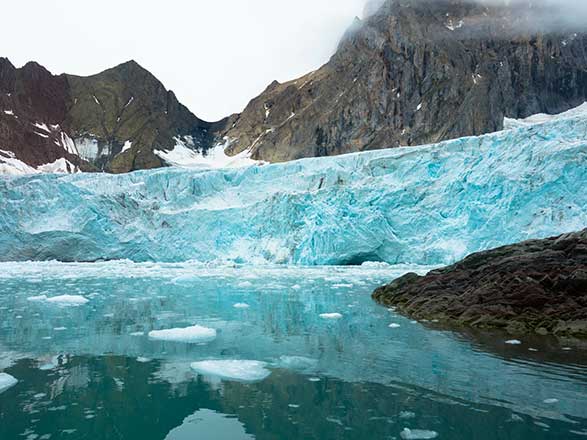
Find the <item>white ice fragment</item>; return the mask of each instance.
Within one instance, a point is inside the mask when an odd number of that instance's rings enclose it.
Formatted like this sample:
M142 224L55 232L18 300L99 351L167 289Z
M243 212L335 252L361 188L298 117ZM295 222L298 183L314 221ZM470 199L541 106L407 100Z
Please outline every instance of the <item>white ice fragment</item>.
M233 305L234 308L241 309L247 309L251 306L245 303L237 303Z
M1 393L12 387L18 383L18 380L12 376L6 373L0 373L0 393Z
M144 335L144 332L140 331L138 332L129 333L131 334L129 335L135 337L142 336Z
M145 357L138 357L137 360L137 362L142 363L148 363L152 361L152 359Z
M7 115L14 116L14 112L11 110L4 110L4 113Z
M521 345L522 343L521 341L514 339L510 340L509 340L505 342L506 344L511 345Z
M400 435L402 439L407 440L425 440L434 439L438 437L438 433L434 431L427 430L413 429L404 428Z
M67 329L67 327L57 327L52 330L59 332L68 330Z
M392 323L387 327L394 329L400 328L401 326L401 325L396 323Z
M554 404L559 402L559 400L555 398L548 398L550 399L545 399L543 402L546 404Z
M154 331L148 333L149 338L156 340L176 342L193 343L200 343L209 342L215 339L217 335L217 330L197 325L185 328L178 328Z
M313 369L317 366L318 362L316 359L309 358L301 356L281 356L278 365L283 368L294 370L308 370Z
M254 382L263 380L271 374L265 362L248 360L209 360L207 361L195 362L191 364L191 368L199 374L217 377L223 379L233 380L247 382Z
M82 296L74 295L63 295L47 298L45 301L49 303L54 304L65 307L71 307L80 306L88 303L90 301Z
M320 317L320 318L324 319L335 320L340 319L343 317L342 314L338 313L324 313L319 315Z
M402 419L412 419L416 417L416 415L414 412L408 411L401 411L399 414L399 418Z
M28 296L27 301L34 302L42 302L47 300L47 296L45 295L41 295L39 296L35 296L29 297Z

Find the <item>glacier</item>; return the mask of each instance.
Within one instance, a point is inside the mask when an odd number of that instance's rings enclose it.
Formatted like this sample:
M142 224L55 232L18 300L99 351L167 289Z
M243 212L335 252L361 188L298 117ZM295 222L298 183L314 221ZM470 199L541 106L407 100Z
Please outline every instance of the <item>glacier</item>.
M367 262L431 265L448 264L474 252L531 238L541 238L581 229L587 226L587 193L583 190L587 179L587 105L555 117L509 123L509 129L483 136L463 138L427 146L393 149L237 169L201 170L170 168L119 175L91 174L12 176L0 176L0 261L52 260L78 262L127 259L136 262L194 262L210 264L289 265L357 265Z

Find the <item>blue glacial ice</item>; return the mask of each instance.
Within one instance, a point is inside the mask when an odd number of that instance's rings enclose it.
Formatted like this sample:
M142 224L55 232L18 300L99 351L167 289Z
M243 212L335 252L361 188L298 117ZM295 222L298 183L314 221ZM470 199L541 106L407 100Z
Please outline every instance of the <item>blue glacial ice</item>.
M445 265L473 252L531 238L538 238L581 229L587 225L587 110L516 124L510 121L512 129L483 136L464 138L429 146L378 151L240 169L201 171L173 168L114 176L99 174L0 177L0 261L42 260L81 261L124 259L138 261L268 264L325 265L360 264L369 260L397 264Z

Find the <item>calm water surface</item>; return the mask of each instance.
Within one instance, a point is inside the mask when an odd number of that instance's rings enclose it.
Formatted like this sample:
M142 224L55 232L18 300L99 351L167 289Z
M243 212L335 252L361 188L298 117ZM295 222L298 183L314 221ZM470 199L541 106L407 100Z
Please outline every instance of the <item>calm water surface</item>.
M323 268L263 268L141 264L115 262L90 264L16 263L0 264L0 370L20 381L0 395L0 440L75 439L205 440L210 439L397 439L438 435L438 439L579 439L587 437L587 351L577 342L523 339L520 345L507 344L508 336L499 334L462 335L434 328L434 323L413 322L373 303L370 298L373 288L407 271L426 268L389 267ZM262 380L222 379L223 372L201 374L191 369L191 363L209 360L252 360L266 362L267 376ZM152 340L149 331L197 325L217 330L216 340L198 343ZM58 295L82 296L89 301L83 305L46 301ZM341 319L325 319L319 315L340 313Z

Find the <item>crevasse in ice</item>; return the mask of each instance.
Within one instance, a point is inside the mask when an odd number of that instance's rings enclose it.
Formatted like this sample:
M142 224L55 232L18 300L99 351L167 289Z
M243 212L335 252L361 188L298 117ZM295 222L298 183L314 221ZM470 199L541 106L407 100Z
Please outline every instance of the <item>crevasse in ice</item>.
M510 125L515 128L489 135L459 139L429 146L395 149L239 169L202 171L171 168L115 176L100 174L0 177L0 259L6 261L38 260L85 261L120 259L169 262L186 261L258 264L292 264L305 265L358 264L368 261L433 265L450 263L470 253L530 238L544 237L581 229L587 226L587 112L585 106L568 114Z

